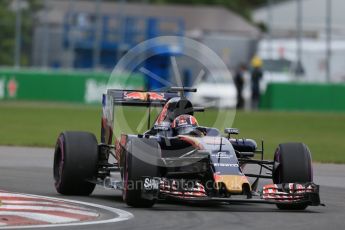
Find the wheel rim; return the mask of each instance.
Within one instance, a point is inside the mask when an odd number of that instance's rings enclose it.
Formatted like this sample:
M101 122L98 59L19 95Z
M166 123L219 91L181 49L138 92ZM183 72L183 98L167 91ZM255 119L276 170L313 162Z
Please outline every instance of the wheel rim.
M64 161L64 159L63 138L64 137L60 136L57 142L54 157L54 173L55 187L57 188L59 187L61 183Z
M279 165L277 169L275 170L273 179L274 181L274 183L279 183L277 184L281 183L281 167L283 166ZM275 153L274 157L274 161L280 163L280 153L279 148L278 148Z

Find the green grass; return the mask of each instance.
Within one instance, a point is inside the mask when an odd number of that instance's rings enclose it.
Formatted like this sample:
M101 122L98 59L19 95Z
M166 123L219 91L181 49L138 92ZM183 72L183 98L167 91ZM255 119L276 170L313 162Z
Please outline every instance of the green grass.
M274 150L279 143L288 142L303 142L307 144L312 152L314 161L322 162L345 163L345 114L339 113L284 112L275 112L264 111L260 112L237 112L234 124L232 126L240 129L241 133L240 137L253 138L260 142L262 138L265 142L266 159L272 158ZM61 131L68 130L83 130L92 132L99 136L100 130L101 106L88 106L65 104L49 103L0 102L0 145L39 146L50 147L54 146L56 138ZM144 110L139 110L133 109L124 111L122 118L126 120L130 127L122 127L125 131L138 129L133 124L137 124L142 120L146 120ZM218 111L211 110L203 114L198 114L197 117L200 125L213 125L215 119L219 115ZM227 126L231 124L231 119L228 119ZM144 130L147 126L142 126L140 131ZM122 120L121 125L125 124ZM224 117L219 120L225 120Z

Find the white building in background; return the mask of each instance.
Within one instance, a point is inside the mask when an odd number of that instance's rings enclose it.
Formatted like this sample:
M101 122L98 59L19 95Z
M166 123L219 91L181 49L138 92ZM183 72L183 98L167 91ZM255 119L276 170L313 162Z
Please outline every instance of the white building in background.
M268 81L292 81L325 82L327 79L327 61L330 60L330 76L329 80L333 82L345 82L345 77L345 0L332 0L331 31L332 42L330 48L331 55L329 60L327 53L326 30L327 32L327 2L330 0L301 0L302 10L302 39L300 44L301 50L301 68L298 64L298 52L299 48L297 40L298 30L297 22L298 0L291 0L280 3L273 4L270 12L268 7L263 7L256 10L253 15L253 18L256 23L262 23L271 27L271 31L272 39L264 39L259 43L257 52L264 60L264 69L269 77Z
M264 77L264 83L281 81L280 82L292 81L313 82L326 82L326 65L327 55L326 57L327 50L325 42L323 40L315 39L303 39L302 44L301 67L298 67L297 62L297 44L295 39L274 39L272 40L262 40L258 46L258 55L264 60L264 69L266 73ZM331 51L332 55L330 65L331 65L330 82L345 82L345 41L332 41Z
M303 11L303 31L305 36L320 38L324 37L326 29L326 18L327 0L301 0ZM270 23L273 35L278 36L294 36L296 32L297 4L297 0L291 0L280 3L273 4L272 9L272 20ZM345 0L332 0L332 32L334 37L345 37ZM258 23L268 24L268 7L263 7L254 11L253 16L253 20Z

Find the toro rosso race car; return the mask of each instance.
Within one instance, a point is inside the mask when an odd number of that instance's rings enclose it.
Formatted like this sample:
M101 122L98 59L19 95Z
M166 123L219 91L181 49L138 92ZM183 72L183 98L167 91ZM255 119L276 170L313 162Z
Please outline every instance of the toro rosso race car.
M196 107L185 97L185 92L197 92L194 88L174 87L165 91L151 92L124 90L109 90L103 96L103 110L101 126L101 143L98 145L96 138L93 134L85 132L62 132L57 140L54 159L54 175L56 191L65 195L90 195L97 184L108 188L122 190L123 199L129 206L140 207L151 207L159 200L173 199L194 202L234 203L239 202L276 204L279 209L303 210L309 206L315 206L320 205L319 186L313 183L313 172L310 152L307 146L301 143L290 143L280 144L277 148L273 160L264 160L263 141L260 148L254 140L241 138L232 138L240 132L233 128L225 128L223 136L217 128L201 126L193 115L197 112L204 112L204 108ZM128 106L144 106L149 110L153 107L162 107L153 125L146 132L138 134L122 134L115 138L114 111ZM258 173L244 173L246 167L255 164L259 169ZM262 186L259 182L259 178L272 179L271 183ZM148 125L151 119L148 115Z

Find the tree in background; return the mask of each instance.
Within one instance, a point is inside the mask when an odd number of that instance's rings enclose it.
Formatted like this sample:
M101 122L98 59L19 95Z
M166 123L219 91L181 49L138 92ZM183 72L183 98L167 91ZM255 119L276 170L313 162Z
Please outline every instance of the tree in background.
M0 0L0 65L5 66L14 65L15 36L16 13L15 11L16 3L12 0ZM21 65L25 66L29 65L30 58L32 46L31 47L32 39L32 32L33 26L35 19L34 14L42 7L41 0L21 0L25 6L22 10L22 24L21 28L22 32L21 45Z
M3 65L8 65L13 63L13 53L15 40L14 37L15 14L9 10L9 1L5 0L1 1L0 2L0 55L0 64Z

